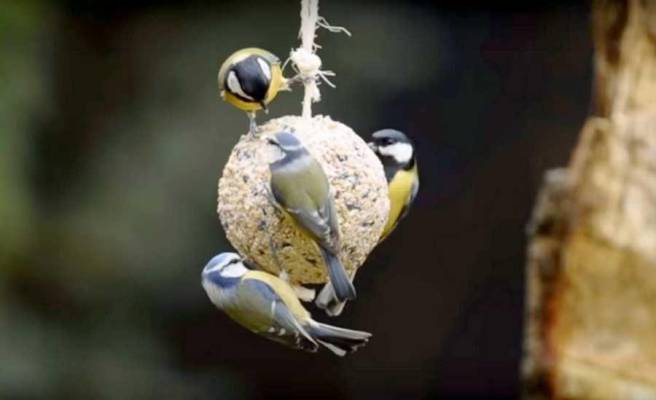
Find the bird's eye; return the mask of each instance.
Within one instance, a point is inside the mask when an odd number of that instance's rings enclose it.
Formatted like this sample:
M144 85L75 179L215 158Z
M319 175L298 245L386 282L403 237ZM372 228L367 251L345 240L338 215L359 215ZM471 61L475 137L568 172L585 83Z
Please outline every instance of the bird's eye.
M383 145L388 146L388 145L392 145L394 143L393 139L389 138L384 138L383 141Z

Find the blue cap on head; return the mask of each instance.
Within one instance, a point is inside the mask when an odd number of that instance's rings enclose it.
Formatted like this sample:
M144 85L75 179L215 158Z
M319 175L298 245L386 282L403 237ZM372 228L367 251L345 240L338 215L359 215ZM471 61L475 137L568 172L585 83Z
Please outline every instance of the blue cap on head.
M239 255L235 253L231 252L226 252L217 255L212 258L206 265L203 270L203 274L213 272L220 269L220 267L224 266L230 263L230 261L237 259L238 260L240 259Z
M269 142L276 145L285 151L295 151L303 148L302 144L297 137L293 134L285 131L282 131L275 134L274 137L269 139Z
M248 271L243 264L241 258L237 253L231 252L226 252L213 257L205 266L201 274L203 285L205 285L205 282L210 282L224 288L232 286L238 283L243 275Z

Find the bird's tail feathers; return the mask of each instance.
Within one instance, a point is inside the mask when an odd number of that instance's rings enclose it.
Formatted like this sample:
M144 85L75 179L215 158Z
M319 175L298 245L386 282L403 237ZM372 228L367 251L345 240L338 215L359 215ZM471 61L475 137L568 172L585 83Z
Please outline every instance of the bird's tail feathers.
M338 257L331 251L319 246L323 258L326 264L331 282L334 288L336 298L340 301L349 300L354 300L356 297L356 291L343 266Z
M338 356L342 356L355 351L359 348L367 344L372 335L368 332L346 329L321 323L311 320L307 329L310 334L315 340Z

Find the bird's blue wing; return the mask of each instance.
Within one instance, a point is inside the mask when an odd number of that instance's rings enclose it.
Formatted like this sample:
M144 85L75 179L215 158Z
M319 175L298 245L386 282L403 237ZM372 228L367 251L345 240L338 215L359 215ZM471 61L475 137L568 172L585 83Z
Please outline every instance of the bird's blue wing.
M300 348L305 350L314 351L318 348L317 344L300 324L284 302L266 282L256 279L244 279L240 285L239 292L240 303L243 307L247 308L246 312L252 315L259 315L262 321L267 323L259 325L258 333L268 338L282 343L295 348Z

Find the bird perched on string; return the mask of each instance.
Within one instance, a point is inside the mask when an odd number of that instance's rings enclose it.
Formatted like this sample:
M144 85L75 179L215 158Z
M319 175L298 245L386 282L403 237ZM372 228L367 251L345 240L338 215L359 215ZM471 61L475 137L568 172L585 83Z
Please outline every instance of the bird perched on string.
M268 142L279 148L282 155L279 159L270 164L271 175L269 193L271 202L294 222L298 228L317 244L326 265L330 279L335 290L335 296L341 301L348 299L353 300L356 296L355 290L338 256L340 244L340 235L337 217L333 198L328 180L321 166L293 134L283 131L268 138Z
M288 80L284 78L279 58L270 52L259 48L246 48L237 51L228 57L221 67L218 76L218 83L221 96L225 101L246 112L249 118L249 131L252 135L258 130L255 119L257 110L268 111L267 105L277 96L278 92L289 88Z
M343 356L356 350L367 343L372 335L367 332L345 329L317 322L312 319L310 313L303 307L290 286L284 281L266 272L249 270L237 253L222 253L211 259L202 271L202 285L213 304L241 325L259 335L293 348L316 353L320 345L328 349L338 356Z
M372 139L368 144L380 160L383 166L388 184L388 192L390 203L390 209L387 221L380 238L379 243L389 236L400 222L408 213L417 195L419 187L419 178L414 146L403 132L391 129L385 129L372 133ZM325 310L329 316L338 316L343 310L346 301L341 301L336 298L332 284L328 282L316 298L316 305ZM351 282L354 278L356 270L352 272Z

